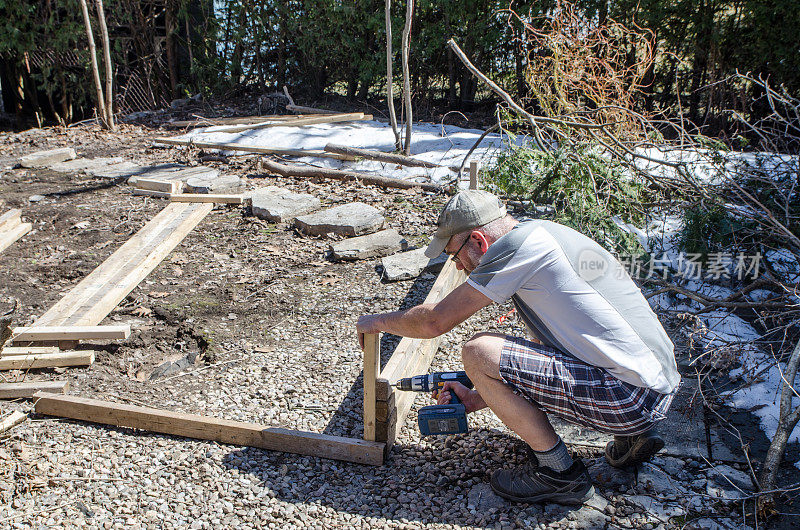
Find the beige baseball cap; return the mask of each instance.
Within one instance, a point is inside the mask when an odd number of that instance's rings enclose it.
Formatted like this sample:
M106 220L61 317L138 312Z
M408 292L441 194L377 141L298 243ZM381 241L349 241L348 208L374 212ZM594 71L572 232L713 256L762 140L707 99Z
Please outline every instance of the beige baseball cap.
M438 228L433 238L425 251L425 255L430 258L435 258L442 253L449 240L453 235L482 226L493 221L506 216L506 208L499 198L488 192L481 190L466 190L458 193L449 199L439 216L437 223Z

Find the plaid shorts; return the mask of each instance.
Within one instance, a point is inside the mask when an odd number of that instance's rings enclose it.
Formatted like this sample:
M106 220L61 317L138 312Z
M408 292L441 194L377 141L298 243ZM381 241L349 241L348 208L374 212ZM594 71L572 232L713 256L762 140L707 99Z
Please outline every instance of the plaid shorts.
M601 368L590 365L557 349L535 343L522 338L508 336L505 341L501 354L500 373L504 381L518 394L537 405L544 411L570 422L588 427L604 433L619 435L631 435L643 433L664 417L675 393L663 394L647 388L637 387L619 380Z

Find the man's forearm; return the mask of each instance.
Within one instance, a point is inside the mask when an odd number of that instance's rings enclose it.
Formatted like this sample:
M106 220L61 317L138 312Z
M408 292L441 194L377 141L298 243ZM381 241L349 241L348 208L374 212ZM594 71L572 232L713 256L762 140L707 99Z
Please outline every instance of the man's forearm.
M440 330L434 304L422 304L406 310L374 315L375 319L374 332L385 332L405 337L429 339L433 338L448 330Z

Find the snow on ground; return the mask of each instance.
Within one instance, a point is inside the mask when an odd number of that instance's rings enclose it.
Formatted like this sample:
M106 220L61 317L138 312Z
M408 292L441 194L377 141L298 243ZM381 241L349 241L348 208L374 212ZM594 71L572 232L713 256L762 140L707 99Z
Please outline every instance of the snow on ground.
M354 121L328 124L319 124L296 127L274 127L234 132L218 132L226 126L211 127L195 129L178 138L186 140L237 144L251 146L322 150L329 143L358 148L391 152L394 147L394 135L389 124L377 121ZM366 160L350 162L327 158L306 157L295 160L321 167L378 173L387 177L420 180L430 180L436 183L446 183L456 177L456 173L450 170L449 166L460 166L465 156L484 131L473 129L465 129L453 126L420 123L413 126L411 155L416 158L444 166L434 169L403 167L388 163ZM489 134L469 159L481 161L483 165L489 164L507 139L498 134Z

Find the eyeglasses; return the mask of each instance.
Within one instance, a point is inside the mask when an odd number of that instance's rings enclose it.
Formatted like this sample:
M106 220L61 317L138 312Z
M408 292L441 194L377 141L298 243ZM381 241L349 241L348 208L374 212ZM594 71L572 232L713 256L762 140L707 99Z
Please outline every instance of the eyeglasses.
M470 239L470 236L468 236L461 245L456 252L450 255L450 259L455 263L461 263L461 260L457 257L459 253Z

